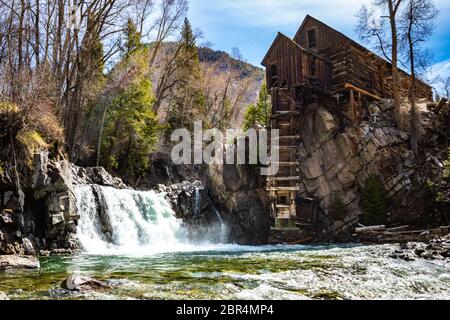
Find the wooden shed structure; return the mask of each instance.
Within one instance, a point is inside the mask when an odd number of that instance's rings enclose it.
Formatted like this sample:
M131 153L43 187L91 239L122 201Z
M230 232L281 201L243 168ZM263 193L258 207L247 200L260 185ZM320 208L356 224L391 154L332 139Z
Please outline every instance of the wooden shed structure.
M281 33L278 34L266 55L262 63L266 68L267 85L272 95L272 116L271 129L280 129L279 146L280 158L279 162L280 170L276 176L269 177L267 189L272 203L272 214L276 220L276 230L296 230L299 226L312 222L298 214L298 192L300 188L300 171L299 154L301 141L299 116L305 96L312 91L330 96L344 97L350 102L351 108L367 106L369 101L392 97L391 89L392 85L391 64L366 48L320 21L307 15L293 40ZM432 88L420 80L416 82L417 98L432 99ZM405 96L409 89L410 77L406 72L400 71Z
M262 63L266 68L268 87L281 87L293 89L300 86L307 86L333 94L337 92L347 91L351 89L373 99L391 98L392 79L391 74L391 64L387 61L351 39L322 22L308 15L304 20L293 40L279 32ZM432 99L432 87L417 79L416 89L418 98ZM406 93L409 88L409 74L400 70L403 87Z

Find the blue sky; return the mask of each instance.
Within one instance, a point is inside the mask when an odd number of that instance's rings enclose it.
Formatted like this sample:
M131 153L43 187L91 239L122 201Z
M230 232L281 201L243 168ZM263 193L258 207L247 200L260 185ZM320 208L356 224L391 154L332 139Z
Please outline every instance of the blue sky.
M319 19L356 40L358 39L353 30L356 22L356 12L364 2L370 2L370 0L190 0L190 9L189 16L194 27L201 29L204 34L204 39L213 43L213 48L230 52L232 47L237 46L246 60L255 65L260 66L260 63L276 35L277 31L281 31L287 35L293 37L305 16L309 14ZM434 34L427 44L433 51L435 66L432 70L433 75L440 73L445 76L450 76L450 27L446 13L450 12L450 0L435 0L436 6L441 13L436 24L436 29Z

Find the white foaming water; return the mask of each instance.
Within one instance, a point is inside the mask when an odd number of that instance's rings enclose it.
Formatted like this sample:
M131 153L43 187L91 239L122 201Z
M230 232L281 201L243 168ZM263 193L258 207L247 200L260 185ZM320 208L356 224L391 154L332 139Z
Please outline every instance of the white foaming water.
M93 191L93 186L81 186L76 189L77 208L80 215L77 234L82 246L87 253L98 255L147 255L170 252L184 252L215 249L216 246L206 243L200 246L191 244L188 239L186 231L182 225L182 221L177 219L173 210L163 194L158 194L153 191L142 192L131 190L120 190L108 187L94 186L100 192L104 200L105 212L112 232L110 243L102 230L99 214L98 202Z
M217 217L220 222L220 229L219 242L221 243L225 243L227 240L228 234L228 230L226 225L223 220L221 215L218 210L214 207L214 211Z

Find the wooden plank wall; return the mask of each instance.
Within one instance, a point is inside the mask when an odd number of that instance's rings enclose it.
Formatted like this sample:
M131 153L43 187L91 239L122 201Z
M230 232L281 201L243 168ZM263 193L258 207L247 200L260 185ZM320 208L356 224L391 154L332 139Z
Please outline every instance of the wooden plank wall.
M278 74L278 86L282 86L284 85L291 88L304 85L317 86L324 90L329 88L331 73L329 64L324 60L304 51L289 39L280 38L272 49L267 60L267 67L266 67L268 79L271 77L270 71L272 65L276 65ZM312 75L312 68L315 68L315 75Z
M284 83L289 87L295 86L304 81L302 70L302 59L301 52L298 52L295 45L290 40L283 37L280 37L270 53L267 62L267 66L268 74L270 74L271 66L274 65L277 67L278 77L278 86L282 86Z
M372 52L352 42L333 29L313 19L309 19L305 23L294 39L294 41L303 47L308 49L308 31L312 28L316 28L316 46L310 49L332 62L331 72L330 70L331 91L337 91L342 89L346 82L367 91L377 96L388 98L392 98L392 80L390 66L387 62L376 55ZM418 99L423 98L432 99L432 88L421 82L417 82L416 89ZM410 77L407 73L401 72L403 91L403 95L407 95L410 87ZM322 80L325 76L321 75Z

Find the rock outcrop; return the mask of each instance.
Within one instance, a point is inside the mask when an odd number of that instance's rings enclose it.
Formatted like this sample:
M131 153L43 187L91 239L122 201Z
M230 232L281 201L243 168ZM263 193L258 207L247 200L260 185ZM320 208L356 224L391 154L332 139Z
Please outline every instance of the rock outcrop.
M224 218L229 228L230 233L229 236L230 241L240 244L251 245L260 245L268 242L270 228L273 222L270 216L267 194L265 190L265 180L260 174L260 168L249 166L222 165L224 166L208 166L207 185L217 206L224 214Z
M89 277L76 275L70 275L67 279L62 282L61 287L67 290L81 292L85 292L97 290L110 288L110 286L104 282Z
M1 198L0 209L0 254L36 255L41 251L51 250L56 253L60 251L68 252L78 248L78 242L75 235L79 216L77 210L74 192L74 186L80 184L95 184L114 187L121 189L126 187L122 180L113 177L103 168L80 168L66 161L50 161L48 152L39 152L34 155L34 160L31 172L21 182L20 190L24 190L23 195L24 200L22 205L15 183L3 184L4 189L0 191Z
M219 234L222 242L226 242L250 245L267 244L272 221L268 209L268 200L266 195L264 177L260 176L259 167L226 165L220 166L170 166L170 160L159 162L158 169L159 174L151 177L154 184L156 178L158 182L165 184L176 181L180 182L168 187L160 185L155 188L162 192L166 192L178 216L186 222L191 232L192 237L201 239L201 234L207 234L209 239L217 242ZM185 178L193 182L181 181ZM225 225L226 231L222 230Z
M216 207L208 189L203 183L198 181L190 182L185 181L181 183L169 186L159 185L156 191L166 193L166 197L170 202L179 219L183 221L189 233L189 237L191 241L195 241L224 242L228 242L228 232L225 226L225 223L222 217L223 215Z
M36 257L30 256L8 255L0 255L0 271L11 270L22 270L39 269L40 267L39 261Z
M360 202L360 191L369 175L373 174L380 178L385 187L389 199L392 205L391 222L415 225L421 218L422 211L417 206L417 199L426 177L423 166L442 166L442 160L429 153L427 157L415 157L409 147L409 136L406 132L396 129L392 121L392 104L389 100L381 103L374 103L369 106L368 115L369 121L362 121L355 125L347 119L344 126L334 112L328 110L326 104L312 103L302 110L301 119L302 124L300 135L303 141L300 151L301 173L301 196L307 198L315 198L319 200L322 211L327 215L335 197L340 197L347 209L348 215L338 220L329 220L332 230L341 230L344 226L353 227L358 221L358 217L361 213ZM422 114L426 120L433 123L433 113L424 110Z

